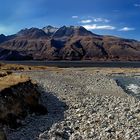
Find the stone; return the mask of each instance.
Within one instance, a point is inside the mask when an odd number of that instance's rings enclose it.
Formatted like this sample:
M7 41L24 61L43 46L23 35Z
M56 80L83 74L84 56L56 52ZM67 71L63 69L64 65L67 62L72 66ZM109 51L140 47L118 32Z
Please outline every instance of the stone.
M114 114L109 114L108 117L110 119L114 119Z
M112 133L110 132L115 132L115 129L111 126L110 126L106 128L105 131L105 132Z

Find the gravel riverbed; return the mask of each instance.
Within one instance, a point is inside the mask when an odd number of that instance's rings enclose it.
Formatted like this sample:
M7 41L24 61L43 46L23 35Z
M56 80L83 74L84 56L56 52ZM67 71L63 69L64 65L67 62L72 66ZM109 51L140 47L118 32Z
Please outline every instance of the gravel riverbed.
M126 94L121 87L119 87L115 81L104 74L96 73L90 73L85 71L73 70L66 70L58 72L53 71L49 71L31 72L27 73L32 79L37 81L41 88L42 92L42 97L41 101L48 109L48 115L40 116L34 116L36 115L28 116L23 123L23 126L17 130L7 130L7 134L8 140L110 140L140 140L140 101Z

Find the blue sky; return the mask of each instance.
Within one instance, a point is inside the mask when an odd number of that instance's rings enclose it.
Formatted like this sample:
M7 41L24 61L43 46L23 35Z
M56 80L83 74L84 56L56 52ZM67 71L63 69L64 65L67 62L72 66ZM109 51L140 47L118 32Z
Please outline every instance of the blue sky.
M4 33L6 35L15 33L19 31L20 29L24 28L37 27L41 28L48 25L58 26L59 27L65 25L81 25L95 33L99 34L103 34L119 36L126 38L131 38L135 39L140 40L140 0L0 0L0 34Z

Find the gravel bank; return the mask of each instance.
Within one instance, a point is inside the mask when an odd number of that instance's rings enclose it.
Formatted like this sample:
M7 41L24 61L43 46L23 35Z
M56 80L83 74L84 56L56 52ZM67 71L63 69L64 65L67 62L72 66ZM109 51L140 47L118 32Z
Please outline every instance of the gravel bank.
M110 139L119 140L140 140L140 101L131 97L127 96L121 88L117 86L116 82L104 75L98 74L91 74L84 71L66 70L62 72L55 72L51 71L41 72L27 73L40 84L44 91L42 94L42 101L44 105L48 106L49 114L44 116L30 116L26 119L25 124L22 128L16 131L8 131L8 140L33 140L37 139L42 140L106 140Z

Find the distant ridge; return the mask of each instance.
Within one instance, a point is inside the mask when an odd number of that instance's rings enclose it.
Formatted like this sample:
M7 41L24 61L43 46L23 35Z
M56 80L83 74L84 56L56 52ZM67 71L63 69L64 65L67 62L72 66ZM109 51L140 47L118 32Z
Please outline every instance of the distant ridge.
M63 26L59 28L50 25L40 29L37 28L23 29L16 34L10 36L0 35L0 60L29 60L27 59L34 60L82 60L103 61L140 61L140 42L132 39L126 39L120 38L113 36L107 36L99 35L95 34L81 26Z

